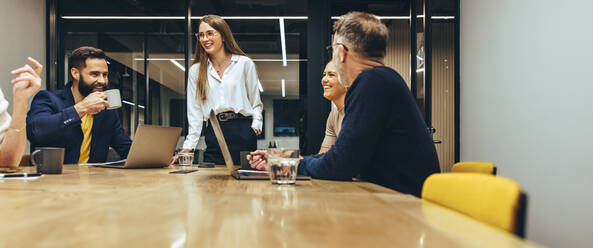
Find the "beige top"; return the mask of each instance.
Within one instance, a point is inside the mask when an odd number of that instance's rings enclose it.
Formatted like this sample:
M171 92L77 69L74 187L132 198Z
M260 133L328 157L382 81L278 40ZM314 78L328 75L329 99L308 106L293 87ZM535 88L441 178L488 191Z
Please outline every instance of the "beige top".
M321 147L329 148L334 145L340 132L342 123L344 116L344 112L343 107L339 110L333 106L328 117L326 127L325 137L322 143Z
M295 186L277 187L266 181L239 181L228 175L227 168L202 169L188 174L168 174L178 168L124 170L72 165L65 165L62 174L53 175L47 174L33 181L13 180L0 180L1 211L0 212L0 247L228 247L437 247L441 248L490 247L537 247L511 234L435 204L367 182L348 182L323 180L297 181ZM36 167L21 167L19 173L35 172Z

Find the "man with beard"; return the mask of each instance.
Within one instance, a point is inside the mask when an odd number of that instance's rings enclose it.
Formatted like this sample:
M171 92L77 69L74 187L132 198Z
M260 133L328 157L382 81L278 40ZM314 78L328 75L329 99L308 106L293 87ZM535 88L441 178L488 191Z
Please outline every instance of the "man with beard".
M423 181L431 174L440 172L436 151L428 129L407 86L401 76L391 68L384 66L388 29L375 15L359 12L352 12L342 16L334 25L334 37L332 45L332 62L337 70L338 80L348 88L345 100L345 114L340 132L335 144L327 153L303 157L298 166L298 173L322 179L349 180L359 174L361 179L402 192L420 196ZM267 168L266 154L258 151L253 153L252 167L262 170Z
M130 147L131 141L123 129L118 115L115 110L105 110L108 106L107 98L103 91L107 89L108 83L108 70L105 53L101 50L91 47L80 47L72 52L69 58L71 75L73 79L62 89L51 92L46 90L40 91L34 98L27 116L27 135L32 147L65 147L64 164L95 162L105 162L110 146L114 148L122 158L126 158Z

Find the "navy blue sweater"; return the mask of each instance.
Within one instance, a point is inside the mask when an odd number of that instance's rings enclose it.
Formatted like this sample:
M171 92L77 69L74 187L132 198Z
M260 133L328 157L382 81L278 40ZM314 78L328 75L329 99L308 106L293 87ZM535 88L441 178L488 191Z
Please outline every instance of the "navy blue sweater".
M382 66L362 71L352 84L347 93L345 100L345 115L339 135L335 144L327 153L305 157L300 163L298 169L299 174L311 176L315 178L338 180L350 180L359 174L363 180L378 184L401 192L420 196L422 186L424 181L429 175L440 171L436 151L431 137L410 91L399 74L390 68Z

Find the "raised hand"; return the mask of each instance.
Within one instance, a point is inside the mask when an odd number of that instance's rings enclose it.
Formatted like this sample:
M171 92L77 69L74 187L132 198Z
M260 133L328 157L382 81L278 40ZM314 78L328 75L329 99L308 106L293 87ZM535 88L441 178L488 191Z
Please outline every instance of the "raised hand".
M19 76L12 80L10 84L13 84L13 95L15 99L23 100L27 100L38 91L41 85L41 79L40 75L42 71L43 67L40 63L29 56L28 60L33 66L33 68L27 64L20 68L13 70L11 74Z

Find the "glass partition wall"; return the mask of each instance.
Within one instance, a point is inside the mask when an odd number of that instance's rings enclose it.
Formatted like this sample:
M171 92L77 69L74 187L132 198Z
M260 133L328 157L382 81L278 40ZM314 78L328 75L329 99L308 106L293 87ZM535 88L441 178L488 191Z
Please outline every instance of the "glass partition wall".
M185 21L182 16L186 8L185 1L171 1L171 6L166 6L158 1L141 5L139 2L121 1L67 1L55 1L57 51L58 57L56 81L49 85L52 89L62 88L71 78L68 69L68 56L75 49L82 46L92 46L104 50L108 58L109 76L109 88L120 90L123 105L118 111L125 131L133 138L137 125L146 124L185 127L185 75L183 67L186 49L184 45L185 29ZM148 12L164 18L155 18L151 15L145 16ZM181 16L180 19L173 16Z
M197 40L195 36L201 16L211 14L222 16L230 26L239 45L255 63L260 81L260 93L264 108L264 131L258 138L258 149L266 149L271 142L289 148L301 148L304 154L316 153L324 134L326 119L331 104L322 97L321 79L323 68L329 59L323 48L331 43L331 26L338 16L351 11L365 11L378 15L390 30L385 64L399 72L408 84L429 127L435 127L434 138L443 170L447 171L458 156L458 86L457 47L458 0L394 0L364 1L342 0L312 1L232 1L228 0L214 1L180 0L166 1L146 0L142 1L120 0L89 1L48 0L48 89L61 89L70 79L68 71L68 54L79 46L93 46L103 49L109 58L110 87L120 89L124 106L118 110L125 130L132 138L138 124L184 127L179 146L187 132L186 87L189 67L193 64L193 53ZM205 147L202 139L197 148Z
M458 58L455 54L459 52L455 44L458 44L458 36L456 36L456 21L458 21L455 2L443 0L432 0L429 6L431 10L431 19L430 23L431 35L431 63L426 65L431 68L431 110L430 115L431 125L441 167L441 171L450 171L453 164L457 160L458 144L459 140L456 135L458 126L456 119L459 117L458 102L459 93L458 88L458 80L455 79L458 72Z

